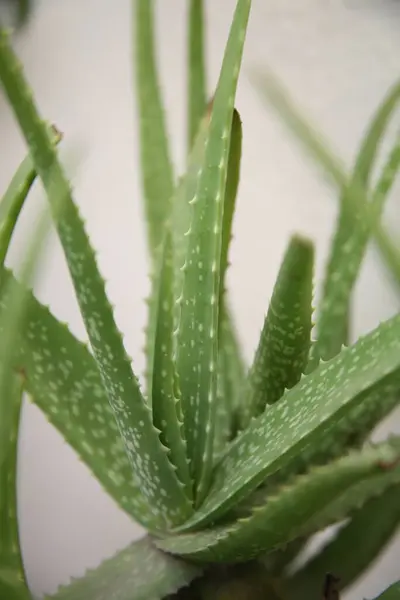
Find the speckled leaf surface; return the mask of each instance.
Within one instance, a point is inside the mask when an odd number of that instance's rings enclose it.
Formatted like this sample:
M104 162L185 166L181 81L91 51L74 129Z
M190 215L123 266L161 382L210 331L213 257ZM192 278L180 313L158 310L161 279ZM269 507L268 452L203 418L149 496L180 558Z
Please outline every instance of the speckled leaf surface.
M341 430L343 419L348 423L357 418L362 404L371 399L370 392L377 392L371 397L378 403L384 395L398 392L398 385L400 362L400 316L396 316L381 325L349 348L344 349L339 355L330 361L322 364L311 374L303 377L298 384L284 394L282 399L259 417L253 420L247 429L238 436L216 469L210 491L203 504L192 518L183 526L181 530L198 526L214 520L251 493L260 483L280 470L290 468L291 463L303 452L314 448L318 453L325 439L329 439Z
M77 340L64 324L60 323L30 292L26 311L25 326L21 333L16 360L16 367L25 373L25 388L30 397L57 429L119 506L143 525L152 530L156 527L157 520L149 510L149 506L134 480L130 463L125 451L124 446L95 362L86 345ZM3 286L11 279L14 286L20 286L8 270L2 270L1 275L0 301L1 311L10 307Z
M149 538L145 538L134 543L111 558L105 561L97 568L89 572L81 579L73 581L70 585L60 588L56 594L46 598L46 600L160 600L184 587L201 574L201 568L183 562L165 554L155 548Z
M157 279L158 283L157 318L154 348L154 360L152 394L152 410L154 426L161 431L161 441L169 450L169 458L176 471L177 475L184 486L188 498L192 501L193 493L192 481L190 475L186 444L184 433L180 394L175 365L173 358L174 326L174 275L173 252L171 236L168 228L165 233L160 273Z
M181 388L185 430L192 472L197 488L197 499L202 498L208 487L211 473L214 441L214 429L216 402L218 343L218 327L223 209L234 101L251 1L247 0L238 0L226 49L220 76L212 106L208 136L196 193L190 201L193 209L190 228L187 232L188 239L185 263L181 265L183 272L183 289L179 323L177 365Z
M306 600L317 595L321 586L321 580L327 572L340 573L340 589L350 586L356 581L379 555L398 529L400 522L400 484L388 487L380 496L371 499L351 515L351 519L322 550L301 569L288 579L285 586L290 598L301 600Z
M262 413L267 405L273 404L280 399L286 389L293 387L300 379L305 370L309 356L312 322L312 309L314 248L310 241L294 236L291 240L285 253L278 275L252 366L248 378L246 394L243 409L243 427L247 426L251 418Z
M273 551L303 534L309 521L314 519L321 512L326 512L326 507L358 483L371 478L377 479L377 474L382 473L385 480L386 470L383 465L390 465L400 459L400 443L393 441L374 448L368 448L359 453L353 453L326 466L315 468L305 475L299 477L280 489L270 492L263 505L253 509L251 514L231 525L216 527L202 532L167 538L157 543L164 550L196 560L218 562L228 562L245 561L254 558L263 552ZM356 506L364 499L353 494L352 499ZM400 467L397 467L397 479L400 479ZM394 467L392 473L396 475Z
M47 129L40 119L21 69L8 43L6 34L2 32L0 42L0 79L7 97L12 107L26 141L29 145L33 161L44 186L63 248L82 315L100 374L137 480L155 515L163 518L167 526L184 521L190 512L190 506L178 479L169 462L166 451L159 440L159 432L153 427L150 409L144 400L124 347L121 335L116 327L111 306L106 296L105 284L98 270L93 249L91 247L78 211L72 199L69 184L59 163Z
M188 141L189 149L192 147L199 129L206 107L207 98L206 85L205 53L204 44L204 11L203 0L189 0L188 15L188 123Z
M140 126L140 149L141 171L144 196L144 206L148 230L148 238L150 254L154 260L155 252L162 242L164 226L170 211L170 201L174 191L174 178L171 158L169 152L167 130L158 79L155 51L153 0L134 0L133 4L134 8L133 20L135 28L134 53L135 57L135 72L137 107Z

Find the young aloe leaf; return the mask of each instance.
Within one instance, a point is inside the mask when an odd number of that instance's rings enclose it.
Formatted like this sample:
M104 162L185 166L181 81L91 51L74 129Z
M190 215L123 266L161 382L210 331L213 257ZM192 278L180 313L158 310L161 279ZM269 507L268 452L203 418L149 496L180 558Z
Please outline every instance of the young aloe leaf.
M134 480L130 463L94 359L86 346L75 338L65 325L59 322L30 292L26 291L28 296L23 328L20 333L15 364L17 370L24 373L24 385L27 393L76 452L104 488L119 506L150 531L154 531L160 523L151 512L151 508ZM9 271L3 269L0 274L0 315L11 310L9 298L4 292L4 286L12 285L22 292L21 286Z
M387 486L392 481L400 481L400 466L390 467L400 460L400 442L396 440L373 448L369 448L357 453L353 453L325 466L314 468L308 473L287 484L282 488L268 494L263 505L254 508L251 514L235 523L217 527L197 533L169 537L156 543L161 549L190 559L211 562L236 562L247 561L261 554L285 545L301 534L308 533L307 528L308 522L315 519L319 513L326 513L326 507L344 494L346 495L358 484L373 478L375 487L369 488L371 495L379 484L379 475ZM356 506L366 498L353 493L351 499ZM386 469L390 469L390 479ZM331 524L329 519L325 525Z
M201 574L201 568L171 557L156 549L150 539L146 537L134 543L104 562L98 567L90 571L82 578L74 581L67 586L61 587L57 593L47 600L112 600L156 600L161 600L168 597L187 585Z
M377 596L375 600L399 600L400 596L400 581L397 581L399 582L393 584L378 596Z
M286 389L290 389L298 382L306 367L310 348L310 340L312 325L312 308L314 249L312 243L295 235L291 240L285 254L277 279L259 343L248 378L247 398L244 403L243 428L247 426L252 417L261 414L267 405L273 404L280 399Z
M309 122L301 115L278 82L270 75L258 78L257 85L263 96L282 118L285 123L324 172L341 190L341 208L325 279L318 323L318 339L312 350L312 358L310 370L316 366L319 357L329 359L339 352L342 344L347 342L350 299L361 265L371 233L375 233L376 224L379 220L387 193L377 193L373 196L371 206L368 206L368 219L365 219L368 194L366 189L379 143L384 133L388 121L400 99L400 84L393 88L379 109L360 151L352 177L349 179L342 165L329 148L328 144L320 139Z
M344 420L347 428L358 419L361 405L369 414L372 410L370 403L374 406L385 396L395 394L398 398L400 369L400 316L394 316L327 363L323 363L311 374L303 377L298 384L284 394L281 400L260 416L252 421L247 429L238 436L215 470L213 482L207 498L192 518L179 529L184 530L213 521L251 493L261 483L273 475L290 468L304 452L308 452L308 463L319 454L325 440L329 445L336 432L341 433Z
M190 0L189 6L188 33L188 53L189 57L188 72L188 140L189 150L192 147L199 129L201 121L204 115L207 101L205 63L204 36L204 11L203 0Z
M155 334L152 394L152 406L153 420L155 427L161 431L161 441L170 451L170 461L176 467L178 477L184 485L187 496L192 501L193 488L189 470L189 464L184 433L180 393L173 356L174 328L174 271L172 241L170 231L166 230L162 257L162 263L158 281L157 321Z
M218 347L218 324L221 264L221 253L224 197L234 101L251 2L250 0L238 0L226 49L220 76L212 107L208 136L204 154L204 159L196 192L191 201L193 210L191 224L187 234L188 238L186 258L183 266L183 289L178 336L177 365L181 388L185 430L193 478L196 484L197 500L201 499L208 488L211 472L214 444L214 425L215 421Z
M5 259L11 240L17 221L25 201L36 177L36 172L30 155L28 155L19 166L0 202L0 264L4 264ZM54 132L54 143L58 143L60 136L57 132Z
M0 327L2 334L0 341L0 467L0 529L1 533L0 556L0 591L3 597L18 600L28 600L30 596L27 586L20 546L17 507L17 464L19 423L24 383L24 375L15 371L13 367L13 361L18 348L17 340L25 320L27 305L27 296L25 292L7 284L2 292L10 298L9 309L1 313L0 320ZM33 277L48 225L47 219L41 219L33 237L22 272L22 278L29 281Z
M174 175L168 145L168 138L157 74L154 43L153 0L135 0L135 9L134 18L136 31L135 44L136 85L140 126L140 150L142 181L144 192L144 202L148 231L148 236L150 255L154 259L154 253L162 242L164 226L170 212L170 202L174 189Z
M380 554L385 546L396 532L400 523L400 484L388 487L380 496L372 498L363 506L354 512L350 520L325 547L300 570L287 580L285 584L285 590L290 597L299 600L306 600L317 595L320 588L321 579L326 572L340 573L340 589L344 589L354 583Z
M136 478L155 515L164 518L167 526L184 521L191 512L191 506L177 477L169 462L166 450L159 438L159 431L153 426L151 412L144 400L124 348L122 338L115 324L113 313L105 292L105 285L98 270L95 257L76 206L72 199L69 184L59 163L46 127L41 121L17 60L8 44L6 35L3 31L0 40L0 80L26 140L29 145L33 161L44 186L64 251L80 308L99 371L124 442ZM63 215L59 214L60 202L63 202Z
M242 400L241 392L245 381L245 369L236 334L232 315L227 306L227 297L225 280L228 266L229 247L232 236L233 219L239 183L242 142L242 126L239 114L235 108L233 115L224 203L222 235L221 259L220 295L219 308L220 312L219 321L219 341L217 375L218 401L215 429L215 454L219 454L231 437L234 431L235 413Z

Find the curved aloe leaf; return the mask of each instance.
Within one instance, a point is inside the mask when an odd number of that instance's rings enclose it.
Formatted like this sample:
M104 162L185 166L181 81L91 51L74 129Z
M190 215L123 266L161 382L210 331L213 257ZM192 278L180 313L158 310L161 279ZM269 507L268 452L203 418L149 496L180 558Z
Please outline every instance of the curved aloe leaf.
M399 600L400 596L400 581L397 581L399 582L393 584L378 596L375 600Z
M298 600L307 600L311 597L317 597L321 581L325 573L331 571L340 574L339 587L343 589L354 583L373 562L396 532L400 523L400 484L387 488L380 496L372 498L363 506L354 512L349 522L339 531L334 539L324 547L321 552L285 582L285 590L289 596Z
M312 324L312 308L314 249L311 242L295 236L291 239L281 265L258 346L248 378L248 386L243 425L247 426L251 418L262 413L267 405L273 404L280 399L286 389L290 389L298 382L306 367L310 348L310 339Z
M124 348L122 338L115 324L111 307L106 296L104 282L98 270L93 249L90 244L76 206L73 202L70 189L45 126L41 121L17 60L7 42L7 35L3 32L0 39L0 80L30 149L33 161L44 186L64 251L80 308L99 371L136 477L154 515L164 519L167 526L184 521L191 512L191 508L179 481L169 462L167 454L159 439L159 432L153 425L150 409L144 400ZM59 214L61 200L63 203L63 215Z
M210 481L214 444L214 426L215 422L218 346L218 325L221 264L221 255L224 197L234 101L246 30L251 4L250 0L238 0L226 49L220 76L212 107L208 135L197 190L191 201L192 213L191 225L187 233L187 252L183 266L183 288L178 335L177 365L182 395L182 405L187 443L192 473L196 486L198 500L204 496Z
M25 324L20 334L15 368L24 373L24 385L28 394L84 462L106 491L120 507L151 531L157 528L157 519L151 514L148 504L133 477L131 467L94 359L86 345L77 340L64 324L60 323L28 290ZM21 286L9 271L2 269L0 277L2 284L0 295L0 309L7 314L11 307L2 288L9 283L21 290Z
M292 483L288 483L282 488L268 494L264 504L253 509L250 515L230 525L215 527L202 532L172 536L156 543L160 548L169 552L195 560L211 562L237 562L248 561L263 552L272 551L281 546L306 533L310 533L307 528L309 521L313 522L320 513L328 516L327 525L344 515L327 512L327 507L344 494L346 498L346 509L350 510L352 502L356 507L366 499L362 494L351 494L352 489L360 483L373 479L375 484L367 489L372 495L380 484L379 478L387 487L393 481L400 481L400 465L391 467L400 461L400 445L398 440L372 448L368 448L358 453L353 453L326 466L314 468L308 473L295 479Z
M61 587L56 594L46 600L112 600L161 600L187 586L190 582L201 574L200 568L176 559L158 550L154 546L149 538L145 538L134 543L111 558L103 562L100 566L86 574L83 578L73 581L70 585Z
M215 470L212 486L203 504L192 518L178 530L185 530L213 521L247 496L270 476L289 468L304 451L320 453L325 439L331 445L331 438L341 432L344 421L351 424L358 419L361 406L368 412L387 395L398 394L400 371L400 316L396 316L381 325L330 361L322 364L311 374L303 377L297 385L285 393L282 399L259 417L253 420L247 429L238 436Z
M190 0L188 11L188 53L189 57L188 64L188 135L189 149L192 147L200 126L206 107L207 98L206 85L205 60L204 41L204 11L203 0Z
M170 212L170 203L174 188L174 175L168 145L168 139L161 95L158 82L154 43L153 0L135 0L134 5L135 40L136 92L138 107L140 127L140 152L142 181L144 193L144 204L148 230L148 238L150 254L154 260L156 250L162 243L164 226Z
M30 155L28 155L19 166L0 202L0 264L3 265L18 218L30 190L36 178L36 172ZM54 143L58 143L60 136L58 132L54 132Z
M154 359L152 393L152 406L153 420L155 427L161 431L161 439L163 443L170 451L170 461L176 467L178 477L184 485L188 498L192 500L193 492L187 455L186 441L184 435L180 393L175 366L173 359L174 325L174 271L172 241L170 231L166 230L162 257L162 263L158 281L157 319L154 346Z

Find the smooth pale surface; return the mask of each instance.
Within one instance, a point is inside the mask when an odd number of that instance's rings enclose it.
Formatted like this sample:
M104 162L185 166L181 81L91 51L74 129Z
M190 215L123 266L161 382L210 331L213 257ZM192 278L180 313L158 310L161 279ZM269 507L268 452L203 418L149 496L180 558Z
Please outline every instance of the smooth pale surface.
M390 85L399 76L400 6L393 0L298 0L295 9L289 0L254 0L237 103L244 125L244 157L229 281L246 355L251 359L283 251L292 231L308 234L317 242L318 258L317 276L321 272L336 210L335 198L275 118L263 106L245 74L248 68L268 64L285 82L315 123L320 126L346 161L351 160L367 120ZM43 114L66 134L65 149L76 192L93 244L98 250L101 270L109 283L108 290L137 371L143 372L143 329L146 313L143 299L148 291L146 250L141 206L136 138L137 130L133 107L129 0L79 0L57 1L41 0L29 28L14 39ZM24 413L20 461L20 512L24 553L30 583L35 593L50 592L128 543L142 532L113 504L35 407L27 405ZM173 153L180 166L184 155L184 87L185 0L158 1L162 48L160 54L170 130L174 137ZM398 310L400 299L389 285L372 251L364 266L354 305L354 336L366 331ZM48 248L44 271L36 289L41 299L82 338L84 331L59 245L53 238ZM235 1L208 2L209 82L215 84ZM4 188L25 150L5 102L0 97L0 134L1 138L0 191ZM348 593L348 599L371 598L399 574L393 547L362 582ZM12 251L13 262L17 260L30 220L42 198L38 189L25 213ZM400 227L397 187L387 213L392 228ZM399 418L391 420L390 427L400 429Z

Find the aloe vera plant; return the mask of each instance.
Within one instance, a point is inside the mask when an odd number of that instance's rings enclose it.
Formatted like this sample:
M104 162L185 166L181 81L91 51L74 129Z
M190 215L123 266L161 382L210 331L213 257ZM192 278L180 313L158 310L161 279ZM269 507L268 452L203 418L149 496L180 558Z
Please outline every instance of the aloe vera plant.
M327 268L323 297L316 314L316 333L313 337L313 242L293 234L285 252L252 364L244 363L226 288L229 246L239 181L242 129L235 96L252 0L238 0L215 93L210 101L206 88L203 40L203 8L201 0L190 0L188 30L188 154L185 172L177 179L171 161L156 66L152 1L134 0L135 62L144 200L152 273L146 348L147 366L145 382L139 381L126 354L94 255L57 153L58 135L42 120L5 32L0 35L0 81L30 151L0 203L0 331L0 434L0 598L21 600L30 599L19 542L16 506L16 445L22 389L38 405L120 507L147 530L147 535L50 597L56 600L155 600L165 598L275 598L291 600L329 597L331 581L343 590L362 574L397 529L400 519L400 439L394 436L377 445L369 442L372 429L400 403L400 313L352 344L348 342L350 298L368 241L377 232L385 193L371 194L364 172L378 142L375 134L352 178L348 178L318 143L310 143L341 186L341 211ZM12 234L34 178L41 178L69 270L90 343L90 348L78 341L4 264ZM293 561L313 534L346 519L346 524L319 554L295 571ZM384 597L399 598L398 583L384 592ZM326 572L333 571L338 578L328 578L324 586Z

